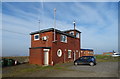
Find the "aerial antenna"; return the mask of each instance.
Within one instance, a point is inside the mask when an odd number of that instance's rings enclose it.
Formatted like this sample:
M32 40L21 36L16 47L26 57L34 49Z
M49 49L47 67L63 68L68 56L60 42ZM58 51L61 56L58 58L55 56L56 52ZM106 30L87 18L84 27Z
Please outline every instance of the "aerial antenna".
M39 25L38 28L40 31L40 20L38 20Z
M56 26L56 8L54 8L54 43L56 40L56 34L55 30Z

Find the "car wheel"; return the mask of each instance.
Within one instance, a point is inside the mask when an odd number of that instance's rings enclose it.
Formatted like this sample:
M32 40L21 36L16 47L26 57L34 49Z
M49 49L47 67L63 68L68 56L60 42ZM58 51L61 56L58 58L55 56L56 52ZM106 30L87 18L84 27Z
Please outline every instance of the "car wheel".
M75 61L74 65L78 65L77 61L76 63Z
M94 63L92 62L88 63L91 65L89 66L94 66Z

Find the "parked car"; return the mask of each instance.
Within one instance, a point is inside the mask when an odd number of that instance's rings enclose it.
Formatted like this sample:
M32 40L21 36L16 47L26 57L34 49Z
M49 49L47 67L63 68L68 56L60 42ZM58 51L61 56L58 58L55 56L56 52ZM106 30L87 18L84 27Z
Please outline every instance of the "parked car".
M17 65L20 64L17 60L9 59L4 58L0 60L0 64L2 67L11 66Z
M113 53L112 57L119 57L120 55L119 53Z
M92 66L96 65L96 58L93 56L83 56L79 58L74 61L74 65L85 64L90 64L88 65Z

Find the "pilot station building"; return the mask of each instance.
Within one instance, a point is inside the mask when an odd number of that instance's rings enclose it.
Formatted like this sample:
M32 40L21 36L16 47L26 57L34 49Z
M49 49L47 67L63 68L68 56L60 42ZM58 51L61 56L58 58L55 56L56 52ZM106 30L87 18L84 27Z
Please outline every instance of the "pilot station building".
M84 55L81 54L81 41L80 43L81 37L81 33L80 31L75 29L71 30L61 31L57 29L51 28L47 29L46 29L30 33L31 37L31 47L29 49L30 53L29 54L29 63L32 64L45 65L45 66L49 65L53 65L58 63L62 63L66 62L73 61L78 58Z

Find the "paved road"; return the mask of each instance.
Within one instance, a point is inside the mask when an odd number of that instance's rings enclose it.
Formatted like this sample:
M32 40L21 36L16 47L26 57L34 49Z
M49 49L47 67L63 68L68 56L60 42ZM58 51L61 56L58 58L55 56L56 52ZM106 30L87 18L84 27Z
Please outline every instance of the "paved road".
M102 62L98 63L96 66L92 66L92 67L88 65L84 65L74 66L73 63L69 63L69 67L67 67L66 69L60 70L62 69L52 70L42 71L38 71L33 73L27 74L29 75L23 75L27 77L27 76L32 77L118 77L118 62Z

